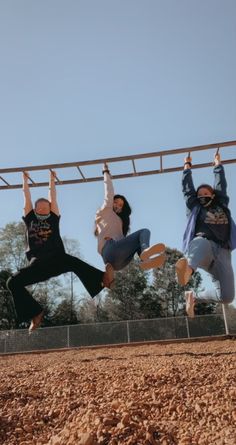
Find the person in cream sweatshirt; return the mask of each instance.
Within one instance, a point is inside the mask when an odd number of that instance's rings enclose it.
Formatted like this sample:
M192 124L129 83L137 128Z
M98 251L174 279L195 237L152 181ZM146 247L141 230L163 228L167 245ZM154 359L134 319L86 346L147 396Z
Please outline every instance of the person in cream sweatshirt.
M105 264L110 264L117 271L122 269L130 263L136 253L140 256L140 268L144 270L162 266L166 260L165 252L165 245L160 243L150 246L150 230L146 228L141 229L128 235L130 224L130 220L131 208L126 198L122 195L114 194L114 189L109 169L106 162L103 169L105 195L102 207L96 212L95 223L95 236L97 236L98 246L98 252L102 257Z

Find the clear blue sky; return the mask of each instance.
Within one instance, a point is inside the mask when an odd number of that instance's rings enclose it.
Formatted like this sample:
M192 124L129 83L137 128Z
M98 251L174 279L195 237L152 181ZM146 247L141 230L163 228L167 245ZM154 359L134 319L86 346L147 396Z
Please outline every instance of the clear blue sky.
M48 0L0 0L0 132L1 168L79 161L149 152L236 139L236 0ZM132 207L132 231L148 226L152 233L152 242L162 241L171 247L181 248L182 236L185 226L185 208L181 193L181 173L114 181L116 192L125 194ZM94 214L103 201L103 183L88 184L58 187L58 200L62 215L61 234L79 240L82 256L97 267L104 267L97 251L96 240L93 235ZM0 227L4 227L6 223L20 220L22 213L22 194L20 190L1 191L1 204ZM236 165L226 167L232 213L236 220L236 203L233 197L236 187ZM212 182L212 169L194 170L195 183ZM39 188L32 191L33 200L47 194L47 189ZM213 156L212 150L201 155L201 160L211 160ZM235 150L222 150L222 156L235 156ZM234 252L233 263L236 271L236 256ZM121 166L114 166L114 171L121 171ZM22 179L17 175L16 182ZM193 162L200 159L197 155Z

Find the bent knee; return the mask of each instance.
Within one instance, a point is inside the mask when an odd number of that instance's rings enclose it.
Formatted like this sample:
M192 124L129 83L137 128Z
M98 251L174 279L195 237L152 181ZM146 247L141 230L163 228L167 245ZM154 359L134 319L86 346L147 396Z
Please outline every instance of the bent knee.
M144 228L140 230L142 231L140 232L143 232L144 234L144 232L148 235L150 236L151 234L150 230L148 228Z
M198 237L193 238L192 242L191 240L191 245L204 246L208 246L206 247L210 246L210 241L206 238L198 236Z
M226 296L221 296L221 300L222 304L228 304L232 303L234 299L234 295L230 296L228 295Z

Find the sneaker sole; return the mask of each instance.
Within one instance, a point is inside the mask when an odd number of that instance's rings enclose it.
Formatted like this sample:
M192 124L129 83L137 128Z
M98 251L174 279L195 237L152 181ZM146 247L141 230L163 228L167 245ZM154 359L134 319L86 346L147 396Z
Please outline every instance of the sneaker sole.
M182 286L184 286L188 283L189 279L189 277L187 273L187 268L188 264L186 259L184 258L182 258L178 260L175 267L177 278L178 284Z
M156 244L148 248L147 251L142 252L140 256L140 258L143 262L144 261L148 259L152 256L156 254L159 254L164 253L165 249L165 245L162 243L158 243L160 244Z
M151 259L149 259L140 263L140 267L142 270L146 270L154 268L159 268L165 263L166 259L166 255L165 254L161 254L163 255L160 255Z

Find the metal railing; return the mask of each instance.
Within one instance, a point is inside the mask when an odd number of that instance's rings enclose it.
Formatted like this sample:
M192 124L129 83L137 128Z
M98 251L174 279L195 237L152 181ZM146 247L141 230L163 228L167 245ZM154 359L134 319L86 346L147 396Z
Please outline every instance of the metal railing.
M48 350L70 348L97 346L114 345L167 340L170 341L207 337L236 335L236 322L235 317L231 317L225 310L220 314L215 314L200 316L190 319L184 316L178 317L121 321L113 322L82 324L63 326L39 328L30 335L26 329L16 330L0 331L0 352L1 354Z

